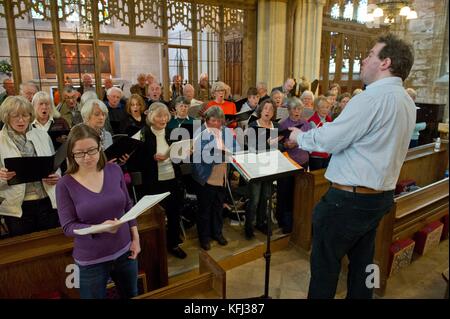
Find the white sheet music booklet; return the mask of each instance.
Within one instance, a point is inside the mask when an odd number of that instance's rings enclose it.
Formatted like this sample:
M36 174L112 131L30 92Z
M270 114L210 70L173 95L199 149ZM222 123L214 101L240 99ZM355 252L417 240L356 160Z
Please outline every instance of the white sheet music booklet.
M149 209L157 204L165 198L170 195L170 192L160 193L162 194L151 195L147 195L143 197L125 214L118 220L120 221L117 225L123 224L138 217L140 215ZM85 235L98 233L106 231L116 226L108 224L101 224L97 225L93 225L89 227L81 229L74 230L74 233L78 235Z

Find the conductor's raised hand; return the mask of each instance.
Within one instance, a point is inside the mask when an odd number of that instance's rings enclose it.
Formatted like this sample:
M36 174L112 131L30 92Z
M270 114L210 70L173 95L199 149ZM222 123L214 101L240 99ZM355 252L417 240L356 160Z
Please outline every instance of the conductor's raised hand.
M298 143L298 137L302 134L304 134L304 132L299 129L295 127L290 127L288 128L291 132L291 133L289 137L289 140L292 142Z
M0 168L0 180L7 181L8 181L13 178L16 174L14 171L8 171L8 169L6 168Z

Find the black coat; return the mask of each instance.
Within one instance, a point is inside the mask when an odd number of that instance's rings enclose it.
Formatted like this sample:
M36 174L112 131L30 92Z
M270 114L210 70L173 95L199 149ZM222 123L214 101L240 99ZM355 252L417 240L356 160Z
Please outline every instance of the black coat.
M141 140L143 142L130 159L127 164L129 171L141 172L142 176L142 182L149 191L157 190L158 186L158 168L157 161L153 158L157 150L157 142L156 137L147 124L141 129ZM174 168L176 178L178 178L182 175L178 164L172 164ZM168 130L166 128L165 140L170 145L171 143Z

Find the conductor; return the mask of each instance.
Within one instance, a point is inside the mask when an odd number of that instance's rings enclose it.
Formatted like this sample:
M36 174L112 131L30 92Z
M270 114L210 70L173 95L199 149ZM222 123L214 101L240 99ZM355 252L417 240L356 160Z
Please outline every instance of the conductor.
M365 283L371 272L374 254L376 230L380 221L393 205L394 189L407 153L410 137L414 129L416 117L414 103L405 90L402 83L408 76L414 61L412 47L390 33L377 39L376 43L362 63L361 78L367 87L362 93L352 98L338 118L320 128L305 132L292 128L290 139L297 142L299 149L331 153L332 157L325 175L332 185L313 210L313 237L311 257L311 277L308 298L333 298L335 294L341 267L341 259L347 254L349 261L347 287L347 298L372 298L373 288Z

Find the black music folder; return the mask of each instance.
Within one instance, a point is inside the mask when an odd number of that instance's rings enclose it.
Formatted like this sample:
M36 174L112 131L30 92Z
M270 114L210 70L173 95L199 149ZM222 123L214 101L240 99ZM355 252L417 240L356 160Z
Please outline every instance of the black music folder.
M118 137L113 137L114 141L112 145L107 148L104 152L108 160L114 159L114 158L118 159L127 153L130 157L142 142L136 139L134 139L125 135L121 135Z
M244 121L250 118L251 115L253 114L254 110L249 110L247 111L241 112L234 114L225 114L225 118L227 123L229 124L235 122L239 122Z
M6 158L4 159L5 167L10 171L16 172L16 176L8 181L8 185L14 185L38 181L41 181L42 179L47 177L54 172L54 155L50 156L22 157Z
M282 136L286 139L289 139L289 137L292 131L289 130L289 128L287 128L283 130L279 130L278 135L278 136ZM301 129L301 128L304 124L305 123L301 123L294 126L292 126L290 127L295 127L299 129Z
M68 143L65 141L54 155L50 156L23 157L5 158L5 167L10 171L16 171L16 176L8 181L8 185L13 185L31 182L40 181L44 178L48 177L51 174L55 173L67 157L67 151Z
M56 140L59 138L63 136L68 136L70 132L70 130L55 130L53 131L47 131L47 132L51 139L54 145L61 145L62 143Z

